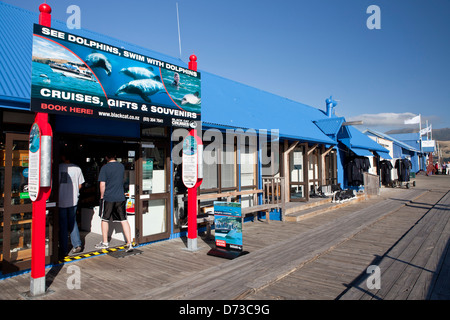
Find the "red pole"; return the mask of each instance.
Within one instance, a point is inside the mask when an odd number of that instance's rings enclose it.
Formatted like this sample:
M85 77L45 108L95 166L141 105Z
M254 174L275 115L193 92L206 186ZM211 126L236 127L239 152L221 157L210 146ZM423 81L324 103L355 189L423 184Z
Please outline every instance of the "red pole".
M48 4L44 3L39 6L40 13L39 18L39 24L43 26L50 27L51 27L51 13L52 9L51 8Z
M193 248L189 248L195 250L197 249L196 241L197 237L197 188L202 184L202 179L198 179L196 184L192 188L188 188L188 247L189 247L189 243L194 243ZM197 58L195 55L191 55L190 60L188 64L189 70L197 71ZM189 135L193 136L196 141L198 146L202 146L202 140L198 137L196 129L190 129ZM200 163L202 162L198 161Z
M32 281L30 291L31 295L45 294L45 250L46 228L46 202L50 195L51 191L51 185L41 185L38 195L32 206L32 240L31 274ZM36 113L35 122L39 127L41 134L41 142L43 136L53 136L52 129L48 121L48 113ZM51 7L46 4L41 4L39 7L40 13L39 20L39 24L49 27L51 27ZM49 156L52 157L51 153Z
M51 191L51 186L40 186L39 193L37 198L32 205L32 244L31 277L34 279L45 276L45 255L46 221L46 202L50 195ZM41 131L41 136L52 136L52 129L48 121L48 114L44 113L36 113L35 121L38 125Z

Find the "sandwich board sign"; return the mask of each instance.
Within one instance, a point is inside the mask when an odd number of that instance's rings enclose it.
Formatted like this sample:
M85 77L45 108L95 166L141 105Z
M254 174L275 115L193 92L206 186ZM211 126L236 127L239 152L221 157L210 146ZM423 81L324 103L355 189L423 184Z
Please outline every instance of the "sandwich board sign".
M214 204L215 238L215 242L216 248L209 251L207 255L213 255L229 259L233 259L249 252L243 251L243 241L241 203L235 202L229 202L215 201Z

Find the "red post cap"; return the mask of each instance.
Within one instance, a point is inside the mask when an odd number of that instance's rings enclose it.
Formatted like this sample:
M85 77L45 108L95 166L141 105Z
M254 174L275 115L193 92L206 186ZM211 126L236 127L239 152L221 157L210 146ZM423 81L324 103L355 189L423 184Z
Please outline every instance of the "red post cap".
M50 14L52 11L51 7L48 4L44 3L39 6L39 10L41 13L45 13Z
M197 71L197 64L196 59L197 61L197 56L193 54L189 57L190 60L188 64L188 68L191 70Z

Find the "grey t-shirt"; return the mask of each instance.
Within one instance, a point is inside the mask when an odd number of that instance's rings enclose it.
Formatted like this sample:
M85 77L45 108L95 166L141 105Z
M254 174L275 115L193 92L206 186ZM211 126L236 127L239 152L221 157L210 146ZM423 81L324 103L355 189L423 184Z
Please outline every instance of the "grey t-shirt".
M121 163L112 161L114 162L109 162L101 168L98 180L99 182L104 181L105 185L104 200L110 202L116 202L125 201L124 188L124 167Z

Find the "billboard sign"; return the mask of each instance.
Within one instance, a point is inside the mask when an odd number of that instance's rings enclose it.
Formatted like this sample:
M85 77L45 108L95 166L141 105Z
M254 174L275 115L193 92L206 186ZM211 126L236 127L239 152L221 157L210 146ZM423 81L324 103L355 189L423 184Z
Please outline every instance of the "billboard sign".
M31 104L31 111L127 120L166 126L192 127L193 123L201 120L201 78L198 72L121 48L51 28L35 24L33 38Z

